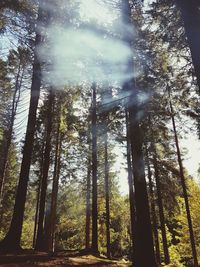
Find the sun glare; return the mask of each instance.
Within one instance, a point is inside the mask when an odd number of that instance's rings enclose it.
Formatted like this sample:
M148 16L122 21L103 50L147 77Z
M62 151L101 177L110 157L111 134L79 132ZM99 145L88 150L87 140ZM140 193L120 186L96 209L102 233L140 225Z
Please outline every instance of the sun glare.
M82 19L87 20L94 20L98 22L98 23L107 24L111 24L116 17L116 13L115 10L110 8L104 4L105 5L102 5L96 1L94 0L81 0L80 3L80 14Z

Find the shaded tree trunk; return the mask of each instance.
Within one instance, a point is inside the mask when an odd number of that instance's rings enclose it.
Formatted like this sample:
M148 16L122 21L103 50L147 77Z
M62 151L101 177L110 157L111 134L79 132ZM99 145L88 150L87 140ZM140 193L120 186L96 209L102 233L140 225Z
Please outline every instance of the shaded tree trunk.
M35 49L33 68L30 103L27 126L23 151L23 156L21 166L19 181L16 196L14 208L13 215L10 227L8 232L5 237L0 243L0 252L14 252L21 249L20 244L25 205L29 175L33 145L34 136L36 119L36 114L40 92L41 80L41 68L39 58ZM41 35L37 32L35 42L35 48L41 43ZM42 10L39 6L38 21L38 25L42 20L43 16L42 15Z
M151 210L153 226L154 238L156 254L156 258L158 266L162 265L161 264L160 247L159 241L158 230L157 225L158 225L156 213L155 201L154 188L152 178L152 174L150 165L148 151L146 146L146 157L148 173L149 187L151 201Z
M44 229L45 209L46 197L47 185L49 168L50 162L51 142L52 122L53 111L54 99L54 93L52 88L49 93L48 105L47 114L47 120L46 141L44 155L43 173L41 183L41 188L40 197L39 208L38 223L38 227L36 240L35 249L38 250L45 250L46 246L44 238Z
M92 88L92 94L93 92L92 101L92 253L97 254L98 254L98 217L97 198L97 125L96 96L96 85L97 84L93 83Z
M183 191L183 193L185 204L186 211L188 224L189 230L191 247L192 251L192 254L194 262L194 267L198 267L198 261L196 249L194 234L193 229L191 216L190 211L188 196L184 172L181 155L179 144L178 136L177 133L175 120L174 115L174 111L171 99L170 87L168 86L167 86L169 97L169 103L171 116L173 129L175 142L177 155L178 162L179 166L181 183Z
M36 206L35 219L34 226L33 243L33 248L35 248L36 240L37 231L38 227L38 218L39 208L40 198L41 186L41 182L43 174L43 170L44 154L44 143L43 141L42 148L41 158L40 169L40 173L38 181L38 183L37 197Z
M55 230L56 216L56 212L58 193L59 179L60 175L61 155L62 139L62 135L60 131L60 118L59 120L57 129L56 144L55 159L54 170L53 179L52 192L51 199L50 218L49 223L50 225L48 235L48 250L52 252L56 251L55 250Z
M197 82L199 89L199 95L200 93L200 49L199 51L200 43L200 14L199 9L200 11L200 5L199 1L195 0L176 0L177 5L180 9L184 23L185 29L186 34L189 46L191 51L192 59L196 76L197 78Z
M109 178L109 170L108 153L108 137L107 126L106 124L104 146L105 155L104 153L105 160L104 165L105 163L105 189L106 207L106 236L107 244L106 242L107 250L107 257L110 258L111 258L111 254L110 239L110 195ZM105 123L107 123L106 121Z
M125 82L123 87L125 91L130 93L130 102L128 107L130 126L130 138L131 148L133 167L133 172L135 192L136 214L136 226L135 249L135 262L134 267L139 267L143 266L154 267L156 266L156 262L154 252L154 248L150 215L148 198L146 182L145 178L144 161L142 148L143 146L143 140L141 131L140 126L139 116L138 97L138 93L133 79ZM122 4L123 8L123 20L127 27L133 27L131 19L131 12L130 5L128 0L123 0ZM126 74L132 74L133 76L134 70L133 61L131 57L127 63ZM131 50L132 44L132 38L129 33L125 33L124 40Z
M91 182L91 160L89 155L88 158L87 177L86 200L86 218L85 235L85 244L86 250L89 250L90 248L90 226L91 208L90 200ZM90 145L89 147L89 152L90 150Z
M161 186L159 176L158 165L156 157L156 153L155 148L153 148L154 152L153 158L153 162L155 174L156 187L157 191L157 200L159 209L159 213L161 230L163 246L164 256L164 261L167 266L170 262L170 258L168 248L167 237L166 232L165 221L164 210L163 206L162 197Z
M130 137L129 122L128 113L126 109L126 126L127 144L127 157L128 175L129 194L130 216L131 220L131 236L133 251L133 263L135 259L134 252L134 244L136 233L136 223L135 204L135 199L133 187L133 176L131 158L131 152Z

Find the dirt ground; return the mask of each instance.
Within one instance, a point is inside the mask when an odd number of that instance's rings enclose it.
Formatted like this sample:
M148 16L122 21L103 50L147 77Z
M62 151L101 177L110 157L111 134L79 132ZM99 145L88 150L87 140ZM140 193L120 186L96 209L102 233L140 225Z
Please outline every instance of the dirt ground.
M91 267L108 267L106 266L113 267L129 267L131 263L129 263L124 260L119 261L111 260L101 257L95 257L91 255L86 255L82 256L78 255L68 255L65 253L58 253L55 255L51 256L45 253L35 253L33 254L10 255L1 255L0 258L0 266L5 267L19 267L50 266L55 266L59 267L63 266L70 267L74 266Z

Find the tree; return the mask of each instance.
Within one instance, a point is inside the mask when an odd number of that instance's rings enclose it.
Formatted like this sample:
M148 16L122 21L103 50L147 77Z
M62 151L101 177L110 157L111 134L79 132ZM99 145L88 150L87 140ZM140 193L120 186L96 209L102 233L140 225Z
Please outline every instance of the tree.
M17 111L18 106L20 99L22 89L22 85L26 68L29 63L29 54L28 50L24 49L20 46L17 51L10 51L10 53L8 57L9 64L10 70L11 68L10 74L12 73L14 77L15 82L12 94L12 100L10 113L8 130L6 132L6 142L5 146L4 151L3 163L1 167L0 177L0 199L2 198L5 179L6 170L8 161L8 156L13 136L13 129Z
M50 224L49 228L49 232L47 233L48 241L48 251L50 251L54 252L55 248L55 233L56 213L57 203L58 193L59 179L60 175L61 163L61 157L62 137L62 133L60 127L60 116L61 116L60 112L58 112L57 131L56 136L56 140L55 159L53 177L52 191L51 198L50 215L49 224Z
M97 84L93 83L92 88L92 251L94 254L98 253L98 225L97 221L98 217L97 204L97 119L96 100L96 85Z
M181 154L179 144L178 137L177 133L175 120L174 115L174 110L172 104L170 90L169 84L167 87L169 96L169 103L171 116L173 129L175 142L177 155L178 162L179 166L181 182L185 204L187 217L189 230L190 235L190 239L194 264L195 267L198 267L198 262L196 248L194 234L193 230L192 221L191 217L189 204L187 191L184 173L182 162Z
M188 44L190 48L191 52L192 59L197 79L197 83L199 88L199 94L200 92L200 54L199 50L200 42L200 21L199 12L200 4L198 1L192 0L191 1L187 0L176 0L177 5L180 9L184 23L185 28L185 32L187 37Z
M150 165L149 155L148 150L146 145L145 151L146 149L146 162L148 174L149 186L150 198L152 223L153 230L154 236L155 250L156 254L156 258L158 266L160 266L161 262L160 249L159 239L158 232L158 224L156 210L155 200L154 185L153 187L152 173Z
M35 247L36 250L45 250L47 245L46 243L45 245L44 228L45 207L46 200L46 196L47 186L49 167L50 163L51 143L52 128L53 116L55 93L53 88L51 88L49 94L48 102L48 106L46 116L47 123L46 124L46 137L44 155L44 159L42 169L43 167L42 175L39 206L39 213L37 235Z
M131 233L132 245L133 253L132 251L133 257L132 261L133 259L133 262L135 258L134 254L135 254L134 248L134 244L136 235L136 222L135 203L135 199L133 187L133 173L132 169L131 152L130 137L129 120L128 113L126 109L126 128L127 146L127 158L128 176L129 194L130 213L131 223Z
M22 229L24 211L26 198L27 189L29 173L30 168L32 151L34 135L35 126L36 118L36 114L38 103L40 91L41 79L41 68L39 58L37 53L35 49L35 52L33 66L33 70L31 90L31 94L29 110L28 121L27 125L25 141L23 151L23 156L22 160L20 173L19 182L17 190L15 203L14 207L13 216L9 230L6 236L0 243L0 251L3 252L12 251L16 251L20 249L20 241ZM41 42L41 36L39 32L36 35L35 44L36 48ZM38 15L38 24L42 21L43 17L42 16L42 9L40 5Z
M138 94L137 89L134 85L134 81L132 80L124 83L124 90L130 92L132 99L134 96L134 104L131 104L131 100L128 108L130 124L130 139L132 156L135 193L136 217L136 227L135 250L136 250L135 265L136 267L143 266L155 267L156 263L154 254L154 250L152 233L150 215L148 198L147 191L144 168L144 162L142 148L143 143L141 130L140 123L137 119L137 115L139 111L138 106L137 100ZM128 26L132 27L131 18L131 11L130 6L128 1L123 1L123 15L124 23ZM131 58L128 65L128 73L134 73L133 62ZM132 43L130 36L126 36L125 40L130 48Z
M164 253L165 260L164 260L166 265L170 263L170 258L168 248L166 231L165 222L165 218L164 213L162 196L161 187L159 176L157 161L156 154L155 146L153 149L154 151L153 160L155 176L157 192L158 205L159 209L159 213L161 228L162 238Z

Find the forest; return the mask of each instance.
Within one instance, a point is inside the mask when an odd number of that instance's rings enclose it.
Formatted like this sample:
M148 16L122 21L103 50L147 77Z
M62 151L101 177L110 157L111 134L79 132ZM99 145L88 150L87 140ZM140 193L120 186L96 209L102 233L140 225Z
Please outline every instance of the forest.
M0 266L52 266L171 267L200 267L200 46L200 1L194 0L0 0Z

